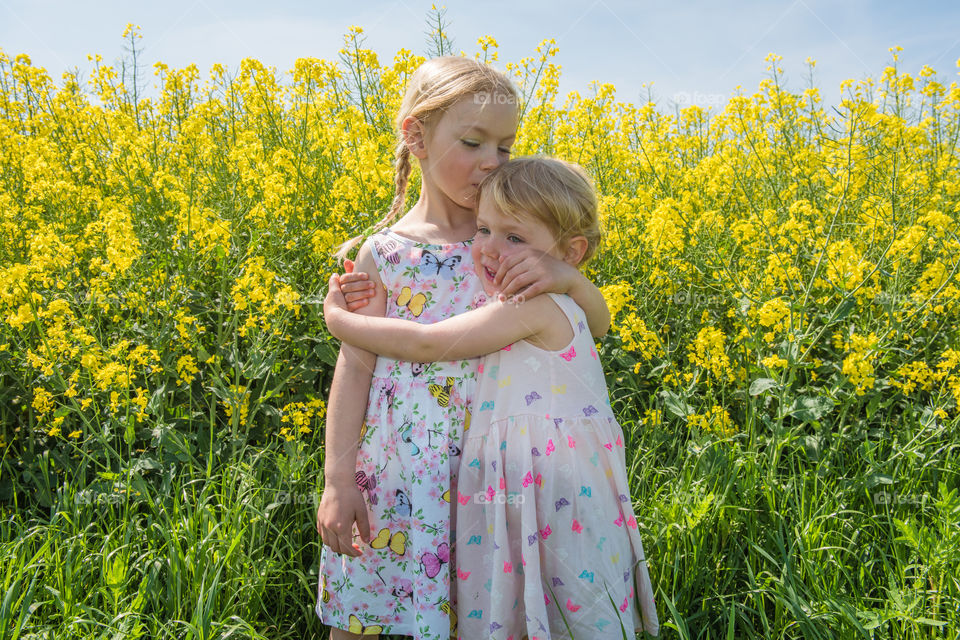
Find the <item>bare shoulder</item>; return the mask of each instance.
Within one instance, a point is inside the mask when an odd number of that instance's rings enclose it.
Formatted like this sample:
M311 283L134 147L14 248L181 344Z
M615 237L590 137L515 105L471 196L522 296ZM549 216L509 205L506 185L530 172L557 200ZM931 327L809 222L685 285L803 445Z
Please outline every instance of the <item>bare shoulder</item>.
M543 293L525 302L520 306L529 306L526 313L527 317L536 319L537 329L527 340L534 345L547 350L556 350L564 348L574 338L574 332L564 311L550 295Z

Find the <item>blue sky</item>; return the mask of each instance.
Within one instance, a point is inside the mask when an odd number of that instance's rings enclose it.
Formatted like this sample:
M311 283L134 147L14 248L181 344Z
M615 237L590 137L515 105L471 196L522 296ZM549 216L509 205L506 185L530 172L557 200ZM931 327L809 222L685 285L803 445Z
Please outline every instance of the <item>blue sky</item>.
M692 102L719 108L738 87L751 94L767 72L764 57L771 51L782 56L788 87L798 91L807 86L806 58L818 60L814 80L827 102L836 103L843 78L877 77L890 60L889 46L902 45L901 68L914 73L927 63L948 83L958 79L956 62L960 56L960 2L886 2L810 0L630 2L615 0L491 1L447 3L446 16L456 48L473 54L478 37L491 34L500 43L500 65L531 55L542 38L555 38L560 51L555 61L563 67L561 91L588 92L590 80L614 83L619 99L636 102L646 98L648 84L661 107ZM389 61L400 47L423 53L426 49L426 20L432 2L410 0L350 2L250 2L245 0L95 1L0 0L0 47L10 56L25 52L57 78L64 69L90 70L86 54L99 52L108 63L124 55L124 44L120 37L128 21L142 26L144 63L162 61L176 68L195 62L204 74L217 61L235 69L243 57L253 57L284 72L301 56L335 59L349 25L364 27L367 46Z

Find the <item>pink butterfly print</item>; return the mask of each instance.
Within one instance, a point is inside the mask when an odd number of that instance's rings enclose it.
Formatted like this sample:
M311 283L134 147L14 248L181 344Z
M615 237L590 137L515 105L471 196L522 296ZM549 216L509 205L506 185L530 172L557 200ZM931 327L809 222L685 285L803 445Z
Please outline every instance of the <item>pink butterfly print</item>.
M470 576L471 572L462 571L462 570L458 568L457 573L459 579L463 580L467 580Z
M425 552L420 559L421 564L424 568L426 575L430 578L436 577L439 573L442 565L449 562L449 547L447 543L441 543L437 548L436 553L430 552Z
M594 360L598 360L596 359L598 358L596 350L592 347L591 348L591 355Z
M549 439L545 450L546 455L549 456L554 450L555 452L555 446L552 439Z
M575 441L573 437L572 436L568 436L568 446L571 448L575 448Z
M569 350L565 352L559 355L569 363L576 355L575 347L571 346Z
M395 597L400 598L413 597L413 583L408 579L401 579L399 586L393 588L392 593Z
M512 571L512 563L510 562L506 562L505 560L503 570L504 573L511 573Z
M508 345L502 348L501 350L506 351L510 351L512 348L513 344L509 345Z
M612 451L613 445L612 443L605 443L603 446L609 450L607 451Z
M574 532L581 533L582 531L582 526L578 521L577 519L573 519L572 525L572 529Z
M622 513L621 513L617 520L613 523L620 527L622 527L624 523L624 517Z
M623 442L622 437L618 435L617 439L616 440L616 445L620 447L623 447Z
M362 491L367 491L368 498L371 504L378 505L379 496L373 492L377 485L375 476L366 474L363 470L355 472L355 478L358 488Z
M470 498L470 496L469 495L465 495L458 491L458 501L461 505L465 505L469 502Z
M495 496L495 492L492 486L488 485L488 489L486 491L486 497L489 502L492 502Z
M574 612L578 611L581 607L581 605L574 605L569 597L566 603L566 607L569 611Z
M634 593L633 594L633 589L631 588L629 593L620 607L621 612L625 612L629 604L629 599L633 597Z
M547 525L545 528L540 530L541 539L546 540L552 532L550 525Z
M637 529L638 527L636 519L633 515L628 519L627 524L627 526L633 529Z
M394 240L391 239L382 244L378 241L374 241L374 245L379 255L390 263L396 265L400 263L399 244Z
M499 486L500 490L505 490L505 479L501 477L499 480Z

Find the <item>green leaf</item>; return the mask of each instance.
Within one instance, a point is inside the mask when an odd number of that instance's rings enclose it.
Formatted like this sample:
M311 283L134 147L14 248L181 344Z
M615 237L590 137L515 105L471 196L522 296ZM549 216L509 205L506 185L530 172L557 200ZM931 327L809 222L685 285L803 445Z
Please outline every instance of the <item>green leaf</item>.
M751 383L749 390L749 394L752 396L757 396L770 389L778 386L778 382L774 379L770 378L758 378Z

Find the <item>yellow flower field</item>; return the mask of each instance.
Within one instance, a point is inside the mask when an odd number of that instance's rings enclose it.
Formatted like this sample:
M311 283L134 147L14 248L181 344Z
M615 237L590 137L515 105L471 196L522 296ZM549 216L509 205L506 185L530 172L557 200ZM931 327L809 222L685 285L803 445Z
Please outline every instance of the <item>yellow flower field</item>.
M605 239L587 274L603 289L615 318L601 345L615 407L636 453L630 465L666 636L702 637L697 629L743 637L858 637L872 628L901 638L960 631L958 414L960 398L960 90L953 72L900 69L897 49L875 79L845 82L842 103L825 106L817 89L784 87L779 56L768 55L769 74L753 94L734 95L721 112L622 102L610 84L559 97L555 43L545 40L530 58L503 65L521 88L523 117L514 155L549 154L587 167L600 194ZM287 553L305 564L277 603L236 611L226 592L206 606L200 574L184 579L195 606L245 620L265 638L271 625L292 637L311 629L312 506L294 501L269 510L254 481L256 452L269 452L276 486L314 496L319 478L326 395L337 347L324 328L320 303L336 245L378 221L392 200L392 121L407 79L424 58L404 49L385 61L364 47L361 28L348 32L339 62L301 58L287 75L247 58L236 70L105 65L97 56L92 77L52 79L25 55L0 54L0 491L5 565L21 567L0 580L3 629L27 612L38 630L67 626L65 637L91 637L81 614L28 587L36 547L24 532L57 512L82 490L124 497L113 522L151 517L177 535L151 548L217 538L204 522L228 496L264 502L259 516L237 507L235 522L242 549L278 535L292 537ZM173 596L137 595L152 570L121 553L102 560L124 558L123 573L89 569L92 616L114 631L137 635L119 613L132 611L146 638L158 619L204 620L216 637L227 632ZM177 522L149 496L232 473L251 482L185 504L209 514ZM479 41L477 57L500 66L493 37ZM290 530L269 531L269 513L285 513ZM42 582L61 593L68 579L50 572ZM140 34L131 27L124 36L135 50ZM229 566L227 544L212 547ZM213 637L182 628L176 637Z

